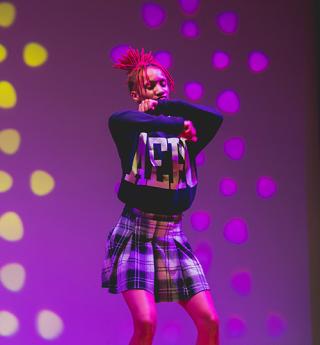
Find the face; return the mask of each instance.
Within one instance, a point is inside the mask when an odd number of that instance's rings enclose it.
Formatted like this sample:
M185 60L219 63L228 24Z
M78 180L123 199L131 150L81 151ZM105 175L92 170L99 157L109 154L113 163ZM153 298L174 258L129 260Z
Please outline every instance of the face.
M167 79L161 69L155 67L147 67L147 73L148 79L144 77L143 78L144 83L144 87L141 94L137 91L131 91L131 95L134 100L139 103L145 99L152 99L156 100L163 99L168 99L170 94L170 90Z

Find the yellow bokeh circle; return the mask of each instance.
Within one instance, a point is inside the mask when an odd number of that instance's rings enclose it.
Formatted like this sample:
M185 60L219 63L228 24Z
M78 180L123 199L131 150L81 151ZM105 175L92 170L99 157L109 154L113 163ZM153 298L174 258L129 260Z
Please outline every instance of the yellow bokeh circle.
M18 131L14 129L7 129L0 131L0 151L6 154L12 154L16 153L20 146L21 140L21 139L20 135Z
M0 2L0 27L4 27L6 28L12 25L14 22L16 15L16 11L15 7L12 3L6 2Z
M17 97L15 89L11 83L7 81L0 81L0 108L2 108L7 109L12 108L15 106L17 101Z
M12 177L7 173L5 171L1 171L0 169L0 194L1 192L5 192L7 191L12 187L13 181Z
M23 224L18 214L14 212L10 211L5 213L0 217L0 237L1 237L8 241L17 241L22 239L24 231L23 226Z
M38 43L33 42L26 44L23 50L23 59L26 65L30 67L38 67L42 65L47 61L48 57L48 52L46 48L40 44Z
M30 183L30 187L33 193L39 196L43 196L48 194L54 189L55 183L54 178L48 173L44 171L40 170L36 170L31 174Z
M4 61L7 57L7 50L5 46L1 44L0 45L0 63Z

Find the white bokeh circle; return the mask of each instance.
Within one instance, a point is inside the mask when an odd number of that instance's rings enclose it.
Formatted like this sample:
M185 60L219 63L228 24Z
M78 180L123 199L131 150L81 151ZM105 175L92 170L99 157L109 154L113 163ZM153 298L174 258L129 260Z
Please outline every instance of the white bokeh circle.
M36 328L40 336L45 339L50 340L58 338L62 333L64 328L64 324L62 318L56 313L50 310L42 310L37 314L36 319Z

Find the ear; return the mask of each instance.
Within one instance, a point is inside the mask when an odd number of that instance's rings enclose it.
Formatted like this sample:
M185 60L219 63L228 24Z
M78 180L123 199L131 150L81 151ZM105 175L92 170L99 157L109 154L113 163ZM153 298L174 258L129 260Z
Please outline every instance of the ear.
M134 90L130 92L130 94L132 98L136 103L140 103L141 102L140 97L137 91Z

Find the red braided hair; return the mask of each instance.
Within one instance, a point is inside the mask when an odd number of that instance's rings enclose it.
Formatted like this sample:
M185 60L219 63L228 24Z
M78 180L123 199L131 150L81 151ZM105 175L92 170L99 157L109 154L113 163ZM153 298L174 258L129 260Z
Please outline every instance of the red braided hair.
M140 53L138 49L134 49L130 47L125 54L120 57L113 67L119 69L126 70L128 75L128 86L130 91L137 89L137 91L141 94L144 87L144 81L143 76L148 81L147 67L152 66L160 69L164 74L168 82L170 90L174 90L174 83L173 79L168 70L155 59L151 52L146 53L143 47Z

